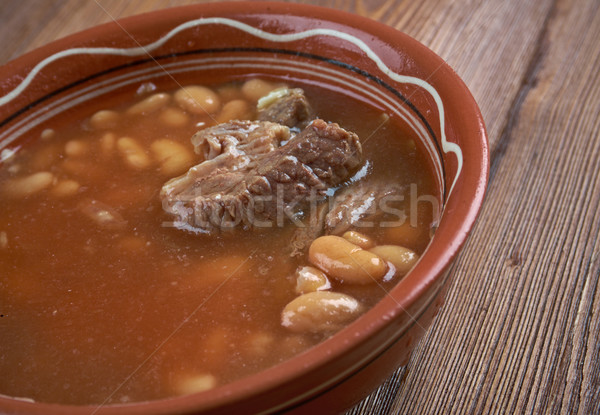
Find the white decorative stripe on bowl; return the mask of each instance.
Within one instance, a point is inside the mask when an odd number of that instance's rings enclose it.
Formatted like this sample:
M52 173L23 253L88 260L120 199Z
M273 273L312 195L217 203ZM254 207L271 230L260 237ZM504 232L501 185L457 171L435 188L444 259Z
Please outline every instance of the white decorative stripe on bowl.
M450 195L462 170L463 158L460 146L447 140L445 129L444 105L438 92L431 84L419 78L399 74L391 70L366 43L352 35L336 30L319 28L296 33L284 34L272 34L239 21L231 19L215 17L216 18L203 18L192 20L177 26L160 39L147 45L131 48L110 48L106 47L84 48L74 48L65 50L49 56L36 65L18 86L0 99L0 106L9 102L23 92L39 72L50 63L65 57L82 54L89 55L113 55L130 57L148 55L179 33L188 29L204 25L217 24L233 27L252 35L269 41L281 43L295 41L314 36L328 36L337 38L353 44L362 50L369 59L373 61L386 76L397 82L415 85L424 89L431 95L435 102L438 110L442 150L446 153L454 153L457 159L457 171L448 194Z

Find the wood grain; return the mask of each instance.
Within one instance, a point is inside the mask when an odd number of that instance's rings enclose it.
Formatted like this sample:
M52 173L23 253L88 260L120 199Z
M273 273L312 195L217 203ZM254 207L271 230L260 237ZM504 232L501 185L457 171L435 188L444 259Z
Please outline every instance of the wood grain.
M368 16L410 34L447 60L471 89L482 110L489 132L492 162L488 196L475 230L453 268L453 283L444 308L416 350L408 366L397 371L380 388L348 413L357 414L530 413L600 414L600 132L600 3L596 0L483 1L471 0L425 0L420 2L395 0L303 1ZM2 0L0 11L0 63L57 38L94 25L136 13L196 2L157 0L88 0Z
M496 26L479 24L487 33L470 33L473 42L489 35L505 45L475 53L487 54L494 64L473 65L472 54L437 51L456 67L478 98L489 128L492 153L492 169L488 196L478 224L454 271L455 281L444 310L420 346L407 368L379 390L396 390L390 413L599 413L599 355L598 280L600 276L599 237L599 103L598 72L600 24L597 2L560 2L533 3L530 10L506 6L500 13L504 22L510 22L510 30L500 24L496 33L488 33ZM482 17L489 14L488 7L499 9L497 5L486 3L472 12ZM371 412L369 400L356 407L352 413ZM434 39L430 45L442 44L448 40ZM485 65L484 75L476 69ZM459 25L444 21L449 28Z

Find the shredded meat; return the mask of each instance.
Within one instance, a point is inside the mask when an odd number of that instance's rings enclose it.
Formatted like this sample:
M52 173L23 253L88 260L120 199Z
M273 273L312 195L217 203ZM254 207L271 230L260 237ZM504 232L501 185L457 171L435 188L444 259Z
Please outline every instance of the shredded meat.
M314 118L312 109L304 94L304 90L298 88L292 89L283 88L283 89L276 90L260 100L258 106L258 119L262 121L270 121L290 127L294 127L303 128Z
M223 124L201 132L193 138L196 149L210 159L192 168L187 173L166 183L163 187L161 194L165 211L175 216L177 225L192 230L208 233L225 228L281 225L285 221L294 220L301 216L303 208L312 200L323 198L327 190L341 184L362 162L362 149L357 135L347 131L335 124L316 119L283 146L278 146L289 134L287 127L267 122L236 122ZM267 135L270 139L261 139L262 135Z
M290 139L290 130L285 126L271 122L239 121L236 120L225 123L200 131L193 136L191 140L196 153L204 156L205 160L213 159L222 154L229 154L230 158L237 158L243 153L249 157L262 155L272 151L279 147L280 142Z
M380 181L361 181L354 184L347 186L336 193L325 219L324 230L329 234L340 235L352 227L370 226L368 224L380 218L387 213L396 214L394 203L401 201L404 191L403 186Z

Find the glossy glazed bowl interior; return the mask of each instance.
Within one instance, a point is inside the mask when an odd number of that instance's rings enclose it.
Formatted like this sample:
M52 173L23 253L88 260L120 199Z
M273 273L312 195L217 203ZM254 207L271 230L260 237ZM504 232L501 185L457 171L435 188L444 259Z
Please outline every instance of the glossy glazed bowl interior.
M420 147L428 154L436 180L442 213L435 236L418 264L380 303L338 334L299 356L263 372L207 392L162 400L123 405L77 407L27 402L0 396L0 413L76 414L103 413L246 413L288 410L302 412L343 410L358 401L408 359L409 354L439 308L448 282L448 270L474 223L484 195L488 171L487 139L480 111L464 83L438 56L411 38L377 22L343 12L295 4L249 2L245 3L205 4L150 13L93 28L38 49L0 68L0 152L18 149L30 137L39 137L46 123L66 111L75 114L81 106L102 108L117 103L123 94L130 94L142 82L151 81L161 88L173 89L178 83L212 83L257 75L293 83L307 82L340 91L388 113L395 122L414 131Z

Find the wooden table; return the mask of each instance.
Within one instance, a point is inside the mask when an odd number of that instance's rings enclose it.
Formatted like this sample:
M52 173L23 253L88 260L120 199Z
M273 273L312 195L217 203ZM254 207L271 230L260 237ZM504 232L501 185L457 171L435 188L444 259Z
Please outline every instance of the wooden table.
M362 14L404 31L434 50L451 64L471 89L482 110L488 128L491 153L491 173L486 203L473 233L454 267L454 279L446 304L405 368L400 369L377 390L353 409L349 414L538 413L599 414L600 410L600 2L596 0L485 0L405 0L315 0L307 2ZM54 39L115 18L166 7L187 4L195 1L157 0L0 0L0 64Z

